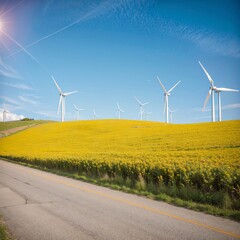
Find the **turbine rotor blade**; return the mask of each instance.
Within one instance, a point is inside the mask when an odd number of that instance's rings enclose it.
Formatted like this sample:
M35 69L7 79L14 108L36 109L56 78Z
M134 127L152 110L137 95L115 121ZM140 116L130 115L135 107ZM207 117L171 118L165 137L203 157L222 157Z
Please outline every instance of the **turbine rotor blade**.
M99 117L96 113L94 108L93 111L94 115L96 118Z
M70 94L76 93L79 91L74 91L72 92L64 93L65 96L72 95Z
M58 108L57 114L59 115L60 109L60 107L62 103L62 94L60 97Z
M239 92L239 90L227 88L216 88L217 91L221 91L230 92Z
M52 78L60 94L62 93L62 91L58 84L57 83L54 77L52 75Z
M176 83L168 92L169 93L182 81L180 81Z
M75 106L77 105L73 104L76 110L78 111L79 109Z
M207 103L209 99L209 97L210 97L212 93L212 89L210 89L206 98L204 102L204 105L202 111L204 111Z
M144 106L150 103L151 102L145 102L147 103L143 103L142 106Z
M158 76L157 77L157 78L165 94L166 92L167 94L167 92L164 86L160 80Z
M141 106L142 104L138 98L136 97L135 98L136 100Z
M209 81L212 86L214 85L214 82L209 74L203 66L199 60L198 62L202 68L206 75Z

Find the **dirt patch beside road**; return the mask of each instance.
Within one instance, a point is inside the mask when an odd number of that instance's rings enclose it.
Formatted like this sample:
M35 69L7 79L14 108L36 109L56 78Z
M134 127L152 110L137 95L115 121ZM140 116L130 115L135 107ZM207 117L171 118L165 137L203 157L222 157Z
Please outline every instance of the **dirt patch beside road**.
M12 134L25 129L31 127L35 125L34 123L33 125L23 126L9 129L1 131L0 132L0 138L5 137Z

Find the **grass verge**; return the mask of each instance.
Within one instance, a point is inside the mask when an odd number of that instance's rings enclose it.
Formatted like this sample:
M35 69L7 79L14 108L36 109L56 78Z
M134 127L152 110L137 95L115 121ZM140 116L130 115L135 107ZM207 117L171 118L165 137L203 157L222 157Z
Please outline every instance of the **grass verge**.
M26 126L35 125L43 124L52 122L53 121L41 120L33 120L31 121L14 121L4 122L0 122L0 131L2 131L18 127Z
M176 206L183 207L189 209L206 213L217 216L219 216L240 222L240 211L236 210L228 209L224 207L220 208L213 205L195 202L188 200L184 200L178 197L172 196L166 193L171 193L171 191L166 191L166 187L162 193L155 193L152 191L145 190L135 186L131 186L131 183L124 182L119 179L115 181L111 179L107 178L98 178L93 176L89 176L84 174L64 172L64 171L52 169L48 169L48 168L17 161L13 161L13 160L1 157L1 159L5 160L9 162L16 163L25 166L48 172L67 177L101 186L107 187L112 189L121 191L137 195L142 196L155 200L163 201Z
M9 232L1 216L0 217L0 239L3 240L12 240L14 239Z

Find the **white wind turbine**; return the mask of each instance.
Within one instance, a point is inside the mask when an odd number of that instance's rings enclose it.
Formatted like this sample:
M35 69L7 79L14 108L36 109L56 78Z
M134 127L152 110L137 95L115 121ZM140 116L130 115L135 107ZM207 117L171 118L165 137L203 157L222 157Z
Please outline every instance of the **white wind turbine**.
M168 100L168 96L169 98L171 91L182 81L177 82L171 89L167 91L164 86L160 80L158 76L157 77L157 78L164 92L164 109L163 113L165 113L166 117L166 123L170 122L169 121L169 113Z
M79 120L79 112L85 110L80 108L79 108L74 104L73 104L75 108L75 114L76 120Z
M95 109L93 109L93 115L95 116L93 116L95 120L100 117L96 114Z
M146 105L150 103L149 102L141 103L139 99L136 97L135 98L138 103L139 103L140 109L139 113L140 115L141 120L143 120L144 109L142 108Z
M63 93L62 90L61 90L53 76L52 77L52 78L59 92L60 98L58 108L58 115L60 110L60 106L62 107L61 110L61 121L64 122L65 110L65 97L66 97L74 93L79 92L77 91L70 92L66 93Z
M117 109L118 115L118 119L121 119L121 111L123 114L124 110L121 109L118 103L117 104Z
M169 111L170 123L172 123L173 116L172 118L173 113L177 111L178 110L173 110L169 108Z
M3 104L3 122L6 122L7 118L7 113L11 113L7 110L6 111L6 107L4 102Z
M211 109L212 115L212 122L215 122L215 110L214 97L214 93L215 91L218 95L218 121L221 121L222 117L222 115L221 110L222 112L221 105L221 92L239 92L239 90L227 88L219 88L214 85L214 81L213 80L209 74L203 66L200 61L198 61L201 67L205 73L211 85L207 96L205 100L204 105L202 110L204 111L205 108L209 98L212 94L212 105Z

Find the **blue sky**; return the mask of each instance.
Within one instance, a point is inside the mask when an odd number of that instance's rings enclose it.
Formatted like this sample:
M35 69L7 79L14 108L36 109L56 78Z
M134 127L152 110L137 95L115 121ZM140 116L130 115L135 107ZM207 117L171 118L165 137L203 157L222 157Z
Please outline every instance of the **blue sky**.
M188 1L126 0L84 0L80 1L50 0L33 1L29 0L9 1L0 0L0 19L4 33L0 31L0 109L5 101L7 110L16 116L22 115L36 119L47 119L60 120L57 111L59 96L51 77L53 75L64 92L80 91L66 98L66 120L73 120L75 112L73 104L86 110L81 112L81 119L93 119L93 108L100 118L117 118L117 101L124 112L121 118L132 119L139 119L139 107L133 96L137 96L142 102L151 102L145 107L145 112L153 112L148 118L153 121L164 121L163 110L163 92L156 78L158 76L168 90L181 79L181 82L173 91L169 99L169 107L177 110L173 115L173 123L188 123L210 121L210 100L205 112L201 111L204 101L209 89L209 81L198 63L199 59L215 82L215 86L240 89L240 1ZM223 120L240 119L240 93L222 93ZM20 46L24 47L24 52Z

